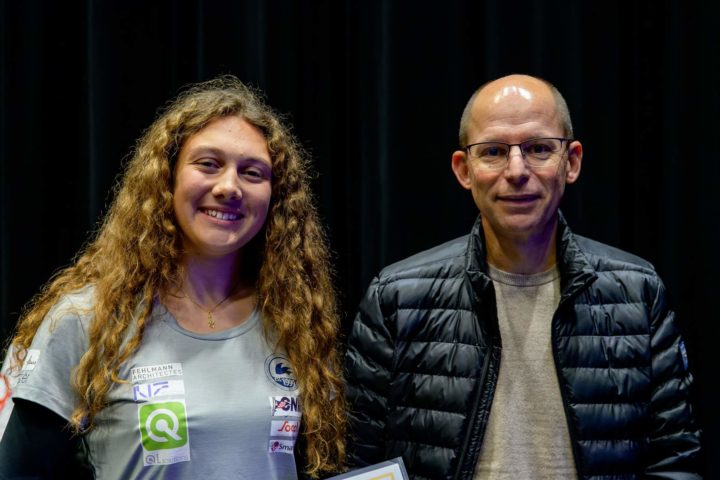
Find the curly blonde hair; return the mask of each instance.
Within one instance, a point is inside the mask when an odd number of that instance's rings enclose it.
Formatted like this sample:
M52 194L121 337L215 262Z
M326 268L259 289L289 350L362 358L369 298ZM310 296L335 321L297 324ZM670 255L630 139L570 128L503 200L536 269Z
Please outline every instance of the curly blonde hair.
M60 297L92 283L95 289L94 317L88 330L89 347L73 372L72 383L80 399L70 422L79 433L93 428L96 415L107 405L107 395L113 384L124 382L118 376L119 367L138 349L156 296L178 284L181 274L181 233L175 219L173 204L174 166L182 143L214 119L236 114L263 131L272 160L272 200L265 227L245 248L253 252L243 258L255 260L251 268L256 280L265 337L275 339L294 365L303 406L302 432L306 473L312 477L342 469L345 452L345 403L338 347L339 320L326 240L308 186L308 159L293 136L258 94L231 75L190 86L169 104L139 140L116 188L114 202L94 238L79 252L75 264L58 272L25 308L12 342L16 363L20 365L43 319Z

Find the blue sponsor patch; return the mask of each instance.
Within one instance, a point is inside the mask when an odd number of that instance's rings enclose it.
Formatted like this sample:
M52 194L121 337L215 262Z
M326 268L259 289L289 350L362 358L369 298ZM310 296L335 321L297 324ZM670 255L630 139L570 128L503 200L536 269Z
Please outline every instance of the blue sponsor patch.
M275 384L281 388L289 391L297 389L297 380L294 374L288 358L284 355L280 354L272 354L266 358L265 365L265 372L268 378Z

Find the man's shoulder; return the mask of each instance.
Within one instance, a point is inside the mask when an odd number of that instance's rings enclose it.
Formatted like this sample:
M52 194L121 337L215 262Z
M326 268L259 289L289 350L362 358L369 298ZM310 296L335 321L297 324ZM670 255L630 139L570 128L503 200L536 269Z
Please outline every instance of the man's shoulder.
M643 273L655 275L655 269L652 263L638 256L620 249L589 238L578 235L574 235L579 248L597 271L620 270L626 271L633 270Z
M469 235L464 235L413 255L389 265L382 269L378 276L382 283L400 279L436 277L443 271L442 277L454 272L463 270L465 266Z

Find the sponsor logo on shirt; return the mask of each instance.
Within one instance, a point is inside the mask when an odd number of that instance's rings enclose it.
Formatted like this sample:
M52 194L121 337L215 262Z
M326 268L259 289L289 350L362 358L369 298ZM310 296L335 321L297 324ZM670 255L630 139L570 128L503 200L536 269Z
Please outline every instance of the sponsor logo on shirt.
M0 412L2 412L6 404L10 399L12 395L12 391L9 377L4 373L0 371Z
M7 424L14 405L11 399L13 389L19 380L18 373L12 366L14 362L12 345L8 349L0 371L0 440L2 439Z
M272 416L282 416L301 417L301 412L298 401L298 397L294 396L273 396L269 397L272 409Z
M172 376L183 376L182 363L166 363L168 364L155 365L138 367L131 369L131 382L134 383Z
M300 420L275 420L271 422L270 436L279 437L289 437L294 439L297 437L300 425Z
M286 440L269 440L268 451L270 453L281 453L292 454L294 447L294 442Z
M133 386L133 395L135 402L146 402L158 397L184 395L185 393L183 380L167 380L163 381L141 384L137 384Z
M189 438L185 402L179 400L166 402L148 403L140 405L138 409L139 427L144 456L144 466L161 465L166 465L190 460Z
M280 354L272 354L266 358L265 365L265 372L268 377L273 383L281 388L289 391L297 389L297 380L294 374L288 358L284 355Z
M35 349L28 349L23 364L22 371L31 371L35 369L41 353L41 350Z
M12 375L9 371L13 362L12 351L12 347L10 347L0 370L0 440L2 439L7 424L14 405L11 400L13 388L18 379L17 372Z

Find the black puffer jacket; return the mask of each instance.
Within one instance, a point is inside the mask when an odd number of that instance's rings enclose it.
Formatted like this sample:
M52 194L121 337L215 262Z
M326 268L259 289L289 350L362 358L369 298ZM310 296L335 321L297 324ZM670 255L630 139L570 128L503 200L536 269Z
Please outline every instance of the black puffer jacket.
M470 234L385 268L369 287L350 333L346 365L351 424L350 459L357 467L400 456L414 479L470 479L477 462L498 375L501 344L497 321L494 287L488 276L480 220ZM561 276L561 300L552 322L553 350L579 479L681 478L700 478L694 473L700 442L688 396L691 380L683 344L667 301L663 284L649 263L625 252L572 234L561 217L558 235L558 259Z

